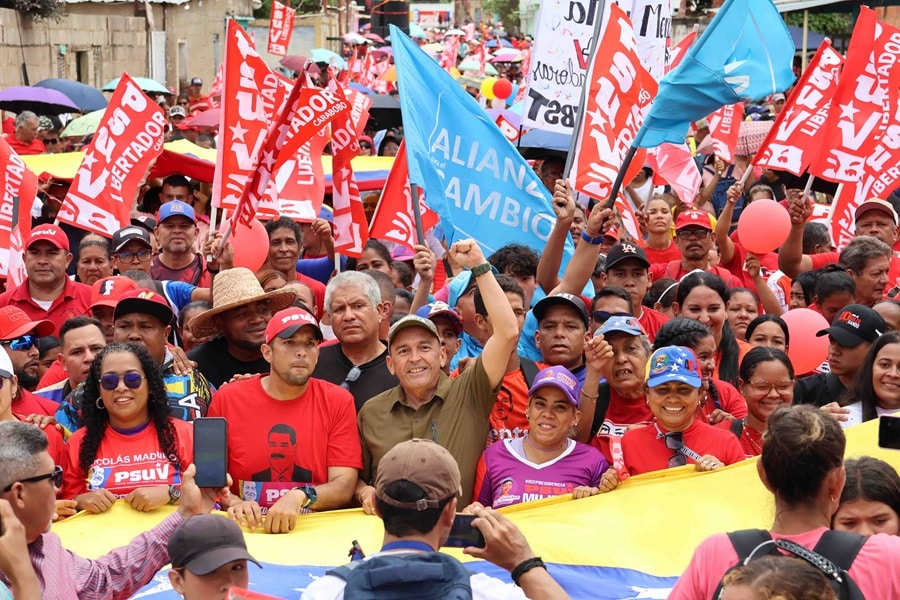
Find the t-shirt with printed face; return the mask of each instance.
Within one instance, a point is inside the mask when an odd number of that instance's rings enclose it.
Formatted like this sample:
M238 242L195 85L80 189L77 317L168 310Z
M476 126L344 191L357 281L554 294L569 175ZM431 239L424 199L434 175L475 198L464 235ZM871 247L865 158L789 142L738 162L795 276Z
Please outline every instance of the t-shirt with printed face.
M160 445L156 426L151 422L140 432L130 435L124 435L107 426L93 463L85 473L80 467L79 454L87 429L83 427L73 434L66 445L63 486L59 498L69 499L92 490L107 489L120 499L136 489L161 485L180 485L182 481L182 470L193 462L193 428L191 424L170 418L176 434L176 452L182 469L178 469L169 461Z
M264 391L260 375L249 379L227 384L215 393L208 417L225 417L228 422L228 471L234 479L232 491L246 501L257 501L264 512L290 490L303 485L319 485L328 482L328 467L346 467L358 469L362 468L362 456L353 397L343 388L316 378L310 378L306 391L299 397L289 400L277 400Z

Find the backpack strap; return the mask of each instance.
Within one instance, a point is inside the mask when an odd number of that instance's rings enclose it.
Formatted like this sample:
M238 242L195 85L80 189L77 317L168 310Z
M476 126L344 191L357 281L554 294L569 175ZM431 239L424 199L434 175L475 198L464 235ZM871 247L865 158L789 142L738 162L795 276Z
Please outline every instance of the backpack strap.
M729 429L739 440L741 437L744 425L743 419L733 419L731 423Z
M597 399L590 432L590 439L594 438L600 430L610 403L610 389L608 381L601 381L598 387Z
M829 559L839 568L848 571L858 553L864 545L868 538L851 532L827 530L813 549L817 553Z
M525 380L527 389L530 389L533 382L539 370L537 364L533 361L523 356L520 356L520 370Z
M738 560L739 564L749 557L757 547L764 543L773 540L768 531L760 529L749 529L730 532L727 535L733 546L738 556ZM766 553L778 552L773 545L771 551Z

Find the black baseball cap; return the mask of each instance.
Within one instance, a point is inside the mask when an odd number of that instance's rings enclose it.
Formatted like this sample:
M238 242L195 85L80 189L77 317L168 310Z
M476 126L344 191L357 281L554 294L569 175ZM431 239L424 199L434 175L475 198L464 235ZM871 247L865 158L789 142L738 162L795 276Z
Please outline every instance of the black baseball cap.
M113 234L110 245L111 249L111 253L115 254L120 251L127 243L133 240L138 240L152 250L152 245L149 233L143 226L131 225L130 226L120 229Z
M869 307L857 304L852 304L845 307L838 312L829 328L817 332L816 337L829 335L840 345L846 347L855 347L864 342L872 343L886 331L886 325L881 315Z
M184 568L198 576L206 575L235 560L248 560L262 567L248 552L241 528L231 520L223 516L207 514L191 517L178 526L168 543L168 551L171 564L174 569Z
M587 310L584 301L579 297L575 295L563 292L561 292L548 296L539 301L533 308L533 313L539 323L543 319L548 309L553 306L558 305L568 306L576 310L579 314L584 322L585 326L589 328L589 319Z
M607 254L607 259L605 265L605 270L608 271L621 261L628 259L635 259L642 263L645 268L650 269L650 263L643 248L632 242L622 242L611 247Z

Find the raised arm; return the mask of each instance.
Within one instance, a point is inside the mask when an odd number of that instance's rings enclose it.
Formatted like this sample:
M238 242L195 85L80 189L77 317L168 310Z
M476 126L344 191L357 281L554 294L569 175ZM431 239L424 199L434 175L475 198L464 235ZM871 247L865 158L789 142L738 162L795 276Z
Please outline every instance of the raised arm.
M600 242L612 223L613 209L603 208L598 204L594 208L586 221L582 240L577 246L564 274L563 279L558 286L548 293L567 292L573 294L580 294L590 278L595 267L600 247ZM585 239L593 238L592 242Z
M727 190L727 201L725 206L717 221L715 233L720 252L720 264L727 264L731 261L734 255L735 249L734 243L729 236L729 232L732 224L734 210L737 200L741 197L742 191L742 187L740 183L736 183Z
M568 182L559 178L556 182L552 202L556 220L547 241L546 245L541 254L537 270L537 281L543 290L550 290L556 287L560 282L558 274L562 259L565 241L570 234L569 230L574 219L575 207L575 199Z
M789 213L791 221L791 229L788 237L778 252L778 261L779 269L792 278L796 277L799 273L812 270L812 261L809 256L803 254L802 241L805 225L812 209L810 201L802 197L802 190L791 189L786 192L789 202Z

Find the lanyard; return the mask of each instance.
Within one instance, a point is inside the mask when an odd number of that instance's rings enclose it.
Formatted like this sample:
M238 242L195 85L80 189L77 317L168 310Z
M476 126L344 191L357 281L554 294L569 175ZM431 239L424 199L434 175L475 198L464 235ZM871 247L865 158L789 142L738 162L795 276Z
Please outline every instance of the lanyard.
M407 541L400 540L398 541L391 542L384 544L381 550L381 552L399 550L411 550L427 552L431 553L435 551L432 547L425 543L411 540Z
M676 451L693 460L697 463L702 458L699 454L683 444L681 448ZM666 435L659 427L657 423L654 420L654 426L657 431L657 439L663 439ZM682 435L682 442L683 440L683 432Z

